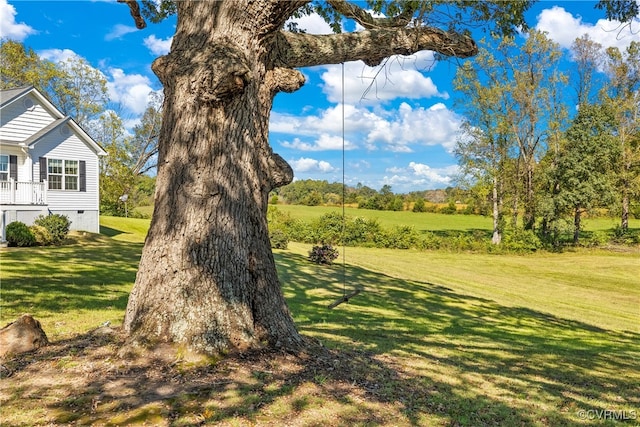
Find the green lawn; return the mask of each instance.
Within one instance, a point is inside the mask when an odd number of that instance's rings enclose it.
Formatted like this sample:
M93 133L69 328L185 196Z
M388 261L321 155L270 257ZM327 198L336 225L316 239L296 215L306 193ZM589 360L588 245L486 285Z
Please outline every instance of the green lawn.
M335 367L347 359L350 367L308 368L304 381L281 375L287 358L266 366L219 365L205 368L179 364L166 369L168 384L157 384L123 360L105 374L105 384L90 375L90 366L121 360L104 352L87 361L81 346L74 344L72 354L45 353L39 366L86 375L86 385L78 388L30 378L28 367L0 383L1 425L43 425L77 420L81 424L126 424L189 425L204 423L231 425L369 425L552 426L615 425L614 420L597 419L594 411L610 411L640 418L640 253L580 250L557 254L499 255L346 248L347 265L317 266L305 260L310 246L292 243L288 249L274 252L285 296L301 333L318 339L338 354ZM7 322L27 311L40 319L52 342L71 342L107 320L120 325L149 221L102 217L103 236L78 237L77 243L62 247L0 249L0 284L2 291L0 321ZM150 382L158 389L175 391L135 406L129 398L126 372L138 372L140 389ZM362 293L331 311L325 306L342 295L345 289L363 288ZM122 398L106 399L110 387L122 387ZM198 378L215 373L218 379L203 385ZM195 378L180 388L180 378ZM237 378L237 370L245 369L248 376Z
M476 215L449 215L434 213L416 213L408 211L402 211L398 212L351 208L345 208L345 214L350 217L363 217L369 219L375 218L385 227L405 225L413 225L417 231L464 231L483 230L490 231L492 227L492 218ZM293 218L309 221L329 212L342 212L342 207L319 206L282 205L276 205L276 208L284 212L288 212ZM608 218L587 218L583 220L584 230L589 231L606 231L614 228L621 223L618 218ZM630 228L640 228L640 219L630 219Z

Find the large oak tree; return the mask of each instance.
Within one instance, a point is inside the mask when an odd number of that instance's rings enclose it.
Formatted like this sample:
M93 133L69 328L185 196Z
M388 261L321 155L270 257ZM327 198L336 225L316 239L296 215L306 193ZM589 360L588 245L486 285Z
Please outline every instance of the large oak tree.
M280 287L268 236L266 214L269 191L292 181L292 169L268 144L268 123L274 97L279 92L292 92L304 85L304 77L296 68L361 60L372 66L395 54L407 55L427 49L448 57L468 57L477 54L477 46L466 31L471 27L489 27L503 33L524 25L523 15L531 1L460 1L446 5L439 1L367 1L367 9L345 0L329 0L319 3L302 0L243 0L158 2L144 0L142 14L136 0L119 0L128 5L138 27L145 27L144 13L154 21L169 13L177 13L177 25L170 52L154 61L152 68L164 86L163 122L159 140L158 172L154 214L125 316L124 329L135 339L176 342L200 351L243 350L267 345L295 351L305 346L304 340L297 332ZM313 35L295 32L287 22L291 17L314 12L324 16L339 31L341 18L354 20L365 28L362 32Z

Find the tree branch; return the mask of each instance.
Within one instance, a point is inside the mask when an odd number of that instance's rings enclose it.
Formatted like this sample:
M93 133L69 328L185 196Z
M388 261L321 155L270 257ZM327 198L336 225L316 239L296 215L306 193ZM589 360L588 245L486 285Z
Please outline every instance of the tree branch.
M403 28L389 29L373 29L360 32L328 35L314 35L281 31L275 38L275 65L289 68L313 66L359 60L363 60L366 64L372 66L377 65L385 58L395 54L410 55L423 50L431 50L446 56L464 58L473 56L478 53L477 45L471 37L454 32L449 32L433 27Z
M118 3L124 3L128 5L130 10L130 13L134 20L137 29L143 29L146 27L146 23L142 16L141 17L140 6L136 0L117 0Z
M346 17L354 20L366 29L397 27L404 27L409 23L415 11L415 9L409 7L396 17L386 18L375 18L367 11L352 3L342 0L328 0L327 2L338 12Z

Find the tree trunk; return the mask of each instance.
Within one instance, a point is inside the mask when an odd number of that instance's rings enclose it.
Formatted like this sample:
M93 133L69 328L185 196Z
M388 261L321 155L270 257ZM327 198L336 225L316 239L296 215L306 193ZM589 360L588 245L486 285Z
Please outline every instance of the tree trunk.
M629 195L627 191L624 191L622 201L621 225L621 228L623 232L624 232L628 231L629 223Z
M500 224L500 206L498 186L498 180L497 176L494 176L492 186L492 207L493 229L492 244L497 245L501 243L502 234Z
M574 227L573 242L576 246L579 242L579 235L581 227L581 214L582 212L580 207L576 207L574 213Z
M124 326L134 339L183 343L194 350L212 353L229 349L244 350L267 345L294 350L299 349L304 342L295 327L281 291L268 235L266 215L268 194L273 188L289 183L293 176L291 168L268 146L268 125L272 101L278 85L277 78L265 68L265 55L250 15L228 2L224 11L220 2L178 2L178 26L170 54L155 61L153 69L164 84L165 98L163 125L159 142L159 163L154 213L140 263L135 285L128 302ZM297 75L297 89L304 83L301 75Z
M293 173L289 165L272 151L268 143L269 116L275 94L281 91L292 92L304 85L304 76L293 68L361 59L373 64L394 53L409 54L428 49L448 55L467 57L477 53L477 47L471 37L430 27L408 27L405 22L397 28L368 30L355 33L317 36L280 31L289 17L309 0L231 0L227 1L176 1L178 21L170 53L154 62L153 69L164 85L163 123L158 142L158 169L154 212L135 283L125 314L124 328L134 340L176 342L197 351L210 352L256 348L266 345L296 351L304 347L304 340L297 332L281 291L268 235L266 215L269 191L292 181ZM141 18L134 2L128 2L133 14Z
M534 176L534 163L535 161L532 156L525 160L526 173L525 180L525 195L523 219L523 226L525 230L533 230L535 226L535 199Z

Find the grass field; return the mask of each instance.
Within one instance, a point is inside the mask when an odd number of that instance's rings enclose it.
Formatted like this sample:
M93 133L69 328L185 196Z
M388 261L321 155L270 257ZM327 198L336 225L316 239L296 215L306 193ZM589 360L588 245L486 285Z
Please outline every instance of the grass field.
M224 359L199 365L179 358L169 363L118 353L124 339L119 334L99 336L90 332L104 322L121 323L149 221L102 217L103 235L76 236L77 243L62 247L0 249L0 285L2 289L1 321L6 323L26 311L40 319L53 345L23 358L5 362L12 375L0 382L0 424L17 426L58 424L165 425L365 425L556 426L615 425L619 417L636 426L640 411L640 253L579 250L558 254L498 255L347 248L347 265L317 266L305 260L309 247L297 243L275 254L283 289L300 332L323 342L330 351L330 359L276 355ZM343 294L345 289L363 288L362 293L331 311L325 306Z
M369 219L376 219L385 227L405 225L413 225L417 231L462 231L483 230L490 231L492 227L492 218L476 215L447 215L435 213L416 213L408 211L402 211L398 212L351 208L345 208L345 214L350 217L363 217ZM320 206L276 205L277 209L288 213L294 218L309 221L329 212L342 212L342 207ZM583 223L585 231L604 231L612 229L621 223L618 218L597 217L599 218L584 218ZM640 228L640 220L634 218L630 220L630 228Z

